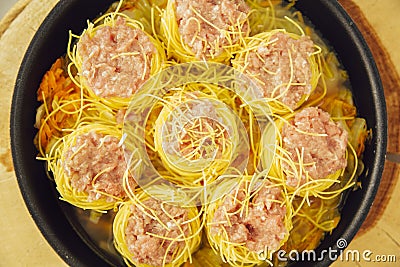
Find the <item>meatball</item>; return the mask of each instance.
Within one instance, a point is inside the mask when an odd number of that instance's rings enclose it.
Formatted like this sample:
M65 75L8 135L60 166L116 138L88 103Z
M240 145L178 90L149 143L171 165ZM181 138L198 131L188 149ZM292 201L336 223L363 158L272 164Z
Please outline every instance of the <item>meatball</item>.
M111 202L114 199L109 195L119 198L124 198L126 195L123 186L123 177L127 167L125 161L123 149L120 145L120 140L115 137L91 131L91 132L77 136L75 144L67 149L64 153L64 160L63 165L66 175L70 178L71 186L79 192L84 192L88 194L88 202L92 202L97 200L106 195Z
M289 152L290 157L293 162L298 163L301 156L303 169L302 176L299 178L300 170L295 171L287 162L282 162L282 168L286 170L287 180L287 184L294 187L306 183L306 174L313 179L321 179L340 170L345 168L347 164L346 155L346 151L348 139L348 133L344 130L336 123L332 121L329 114L319 108L311 107L303 110L296 114L290 122L282 128L282 144L284 149Z
M156 48L146 33L139 29L128 26L124 18L118 17L115 22L114 26L106 26L100 27L94 32L93 36L87 32L81 37L77 45L77 53L82 62L80 74L84 79L88 87L98 96L103 98L116 97L128 98L132 96L150 76L151 64L151 59L156 52Z

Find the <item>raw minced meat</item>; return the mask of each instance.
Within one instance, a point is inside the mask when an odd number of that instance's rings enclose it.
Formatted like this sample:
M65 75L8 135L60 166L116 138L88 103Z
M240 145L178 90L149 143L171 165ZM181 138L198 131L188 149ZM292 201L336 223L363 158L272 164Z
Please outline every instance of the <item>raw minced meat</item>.
M278 100L294 110L302 97L311 93L312 87L311 83L312 73L309 59L310 55L314 50L314 45L312 41L308 36L304 36L297 40L282 32L277 32L271 36L269 43L261 43L257 49L249 52L248 55L245 68L246 72L260 81L261 87L264 92L264 96L270 98L275 98L279 96ZM289 82L293 85L287 88ZM293 68L293 73L290 69Z
M217 56L222 53L224 47L229 46L238 41L239 32L246 33L249 25L245 22L250 9L243 0L201 0L197 1L179 0L174 0L176 8L176 17L178 24L179 32L185 44L189 46L195 54L197 58L201 59L212 55ZM224 33L235 32L236 36L233 40L229 40ZM238 30L238 25L243 24L242 28Z
M197 160L201 158L206 159L210 159L216 151L215 159L220 159L222 155L222 149L226 148L230 144L228 130L224 125L221 118L218 114L217 109L212 102L206 99L202 99L198 101L195 99L201 94L198 92L194 92L185 96L185 100L181 99L175 102L175 98L171 103L171 107L165 107L161 114L168 113L165 121L162 115L158 119L162 121L164 127L166 127L167 136L173 136L172 141L168 138L163 139L163 147L169 155L177 152L188 159L193 160Z
M302 158L304 169L302 177L299 177L294 170L285 162L281 163L283 168L287 174L287 184L291 186L303 185L306 180L304 173L305 170L312 179L317 179L324 178L333 173L346 167L347 161L345 156L347 147L348 133L344 130L336 123L332 121L330 115L326 112L318 108L311 107L306 108L295 115L294 119L284 126L282 130L283 148L288 151L293 162L299 162L299 154ZM296 171L300 174L300 169Z
M258 253L267 251L275 251L280 247L282 241L288 233L284 221L286 213L286 207L277 202L282 201L282 193L281 189L266 182L249 204L248 209L244 209L242 213L239 211L246 196L243 188L234 191L229 194L221 205L217 209L212 220L211 229L211 234L227 234L230 242L237 243L243 243L250 251ZM225 228L223 232L221 228Z
M127 167L124 156L123 148L119 145L120 140L114 136L104 135L93 131L88 133L80 135L76 137L76 143L65 151L63 164L66 174L70 179L72 187L78 191L87 193L89 195L88 200L90 202L97 200L105 196L101 192L117 197L122 198L126 196L123 186L123 177ZM108 197L105 198L112 200Z
M131 205L131 216L129 217L127 226L125 230L125 239L129 250L133 255L133 261L139 263L154 266L162 266L164 258L166 259L166 264L171 262L174 258L174 254L177 250L185 248L185 241L172 241L167 239L179 238L182 239L190 234L190 229L188 221L188 213L187 209L168 204L163 204L160 201L153 198L150 198L142 202L147 209L148 214L151 210L155 212L152 216L157 217L164 225L164 226L158 221L144 213L137 205ZM163 205L163 210L160 206ZM165 238L155 237L160 236Z
M188 108L189 117L192 118L186 122L178 133L179 135L179 150L182 154L184 156L192 160L196 160L201 158L210 159L216 151L215 159L221 159L222 154L221 153L224 148L229 145L229 137L226 127L222 124L222 120L218 114L216 108L212 102L203 99L199 102L189 102L184 106Z
M116 123L122 125L124 124L124 121L127 110L125 109L120 109L116 112L115 117Z
M96 30L92 37L86 32L80 39L77 46L77 53L82 61L82 69L80 74L85 80L89 88L99 97L120 97L127 98L131 97L150 76L151 64L152 57L156 52L156 48L147 35L142 30L133 28L127 25L124 18L118 16L114 26L105 26Z
M179 143L181 154L193 160L197 160L201 158L210 159L216 152L215 159L221 159L222 155L222 149L229 145L229 137L227 132L225 128L215 120L208 118L200 117L202 118L196 118L190 121L181 134L181 138Z

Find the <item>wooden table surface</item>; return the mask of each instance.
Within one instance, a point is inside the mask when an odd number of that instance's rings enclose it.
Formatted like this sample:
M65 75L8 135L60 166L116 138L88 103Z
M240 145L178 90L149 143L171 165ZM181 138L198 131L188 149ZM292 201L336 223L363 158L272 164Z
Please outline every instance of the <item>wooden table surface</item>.
M10 149L9 126L9 113L14 84L20 63L31 39L41 22L58 0L20 0L0 22L0 110L6 111L7 115L0 119L0 266L67 266L47 243L38 230L26 208L17 185L17 181L13 170ZM333 266L400 266L400 209L398 209L400 201L400 183L397 183L400 173L398 166L392 163L387 163L385 167L385 180L380 191L380 196L374 203L373 209L361 230L350 244L348 249L357 250L361 253L370 251L369 257L373 260L376 256L395 255L398 263L369 262L361 257L360 261L338 261ZM400 151L398 126L400 114L399 99L400 88L396 80L400 71L400 26L398 25L400 13L400 0L354 0L368 21L362 21L362 16L353 17L356 23L369 23L373 29L372 34L376 33L388 54L378 46L372 46L374 54L381 58L381 74L386 74L387 85L385 89L388 104L389 120L389 143L388 148L393 152ZM370 45L375 42L376 35L369 36ZM349 6L350 0L341 0L345 6ZM391 72L386 71L385 65L391 67Z

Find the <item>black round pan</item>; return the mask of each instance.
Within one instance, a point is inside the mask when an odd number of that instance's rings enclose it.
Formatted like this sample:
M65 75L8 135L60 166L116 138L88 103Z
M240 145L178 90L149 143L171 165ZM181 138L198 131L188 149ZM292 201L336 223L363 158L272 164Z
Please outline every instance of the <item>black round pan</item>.
M36 100L36 91L44 74L56 59L67 51L68 30L78 33L84 29L87 20L95 18L111 4L113 0L61 0L49 15L38 30L27 51L18 75L13 98L11 120L11 136L13 160L20 189L30 213L44 236L65 262L72 266L105 266L110 265L119 266L124 265L120 258L105 253L93 243L74 216L70 206L59 200L54 184L46 175L43 163L35 159L38 152L32 142L36 132L33 126L35 121L35 111L39 104ZM387 136L387 125L384 95L378 72L369 49L356 26L336 0L298 0L296 5L312 22L322 35L336 51L349 75L353 94L360 117L364 117L373 133L372 138L367 144L363 159L366 169L361 177L362 189L350 193L347 201L343 208L341 221L332 234L327 236L317 249L315 254L320 255L323 250L338 250L337 241L342 238L350 242L365 219L374 199L380 181L385 159ZM293 266L327 266L334 260L325 252L324 257L315 262L310 261L293 263Z

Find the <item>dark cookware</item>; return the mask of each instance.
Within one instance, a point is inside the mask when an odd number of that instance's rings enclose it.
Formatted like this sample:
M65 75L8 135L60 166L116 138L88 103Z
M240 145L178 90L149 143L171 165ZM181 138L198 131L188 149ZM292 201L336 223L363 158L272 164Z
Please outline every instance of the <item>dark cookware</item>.
M56 59L67 51L68 30L79 34L86 25L86 20L95 18L111 4L114 0L61 0L44 21L29 46L20 69L16 83L11 110L11 140L13 160L20 189L26 204L39 229L50 244L66 263L72 266L99 266L110 265L119 266L124 264L120 258L101 249L91 239L78 220L71 206L59 200L54 184L46 175L43 163L35 159L37 152L32 141L36 133L33 126L35 121L35 111L39 104L36 100L36 92L42 77ZM339 250L336 243L341 237L349 243L365 219L374 199L380 181L385 159L387 136L387 125L385 101L379 75L374 61L365 41L354 23L337 1L331 0L298 0L296 5L312 22L337 53L349 75L353 94L360 116L365 118L373 133L372 138L365 147L364 160L366 169L360 178L363 185L362 189L350 193L342 211L342 218L337 228L321 243L316 251L317 255L323 250ZM333 261L326 253L322 261L293 263L294 266L327 266Z

